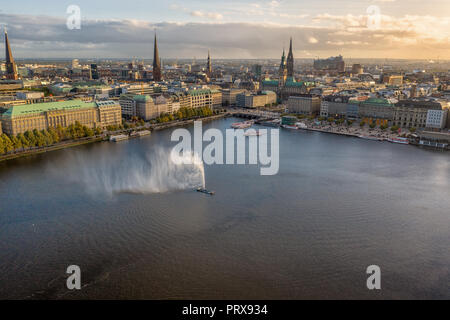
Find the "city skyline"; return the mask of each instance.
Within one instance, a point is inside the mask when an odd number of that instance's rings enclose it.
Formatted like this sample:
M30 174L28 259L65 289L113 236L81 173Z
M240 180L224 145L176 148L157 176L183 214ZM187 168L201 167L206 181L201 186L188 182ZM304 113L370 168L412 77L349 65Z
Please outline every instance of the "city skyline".
M208 49L214 59L276 59L281 55L280 48L288 48L291 35L295 44L293 53L298 59L307 58L326 57L341 54L349 58L450 59L449 11L450 5L442 0L431 0L426 7L423 2L398 0L358 1L348 0L336 2L323 0L312 3L293 1L235 1L232 6L215 1L195 1L160 3L135 1L125 8L113 2L98 1L94 4L84 1L77 1L81 11L81 29L70 30L66 27L67 13L67 4L52 4L46 0L38 7L7 3L0 12L0 24L8 28L11 44L16 58L123 58L127 57L150 58L153 52L153 35L157 31L160 55L164 59L203 58ZM374 17L378 13L379 23Z

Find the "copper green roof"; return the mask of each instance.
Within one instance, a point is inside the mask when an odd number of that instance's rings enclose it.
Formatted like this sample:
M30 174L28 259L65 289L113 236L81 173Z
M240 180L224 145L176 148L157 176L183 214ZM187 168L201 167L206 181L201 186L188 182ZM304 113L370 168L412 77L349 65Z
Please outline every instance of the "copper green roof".
M363 105L367 105L369 104L371 105L384 106L389 107L394 105L389 101L389 100L381 98L370 98L360 103Z
M44 113L45 112L60 110L74 110L79 109L92 108L97 106L95 102L85 102L81 100L67 100L67 101L39 103L30 104L13 106L6 111L3 115L3 117L13 117Z
M263 84L270 85L278 85L278 80L265 80L264 79Z
M148 101L153 100L149 95L134 95L133 98L133 100L140 101L144 101L144 102Z

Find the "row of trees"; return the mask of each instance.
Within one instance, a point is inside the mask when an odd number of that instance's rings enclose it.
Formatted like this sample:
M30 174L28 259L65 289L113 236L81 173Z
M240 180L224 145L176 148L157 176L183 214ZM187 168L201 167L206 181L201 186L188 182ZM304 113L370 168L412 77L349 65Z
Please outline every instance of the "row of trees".
M193 118L198 117L203 117L210 116L214 114L216 114L220 111L215 110L214 112L210 107L194 108L190 108L182 107L176 112L171 114L169 113L164 113L159 116L156 120L157 123L163 123L172 121L177 120L184 120Z
M78 121L76 123L64 128L60 125L55 128L52 127L47 130L39 130L35 129L31 131L27 131L16 136L9 136L3 133L0 137L0 155L15 151L21 151L37 147L42 147L49 146L64 140L74 140L86 137L90 137L101 134L102 132L100 128L92 129L82 125Z

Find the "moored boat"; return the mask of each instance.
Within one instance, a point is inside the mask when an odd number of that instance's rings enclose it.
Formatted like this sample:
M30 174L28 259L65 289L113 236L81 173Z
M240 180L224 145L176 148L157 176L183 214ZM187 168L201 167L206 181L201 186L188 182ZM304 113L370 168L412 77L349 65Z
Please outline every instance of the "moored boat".
M361 135L357 137L359 137L359 138L368 140L377 141L382 141L382 139L377 137L369 136Z
M242 122L233 123L230 128L237 129L245 129L250 127L255 123L252 121L246 121Z
M282 125L283 128L288 129L294 130L298 130L298 127L294 125Z
M406 138L400 137L396 137L398 138L391 138L386 140L390 142L392 143L395 143L408 145L409 144L409 140Z

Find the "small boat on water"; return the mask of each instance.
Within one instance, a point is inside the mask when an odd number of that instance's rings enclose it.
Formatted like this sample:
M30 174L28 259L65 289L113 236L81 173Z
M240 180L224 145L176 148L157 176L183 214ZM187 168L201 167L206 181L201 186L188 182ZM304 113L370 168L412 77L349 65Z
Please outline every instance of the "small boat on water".
M148 135L152 134L151 133L149 130L141 130L143 131L132 132L129 137L132 138L142 137Z
M237 129L245 129L250 127L255 123L252 121L246 121L242 122L233 123L230 128Z
M119 134L121 135L110 136L110 141L115 142L117 142L127 140L129 139L129 136L127 135Z
M368 140L377 141L382 141L382 139L380 138L375 137L371 136L360 135L359 137L358 135L359 138Z
M198 192L204 193L213 196L211 195L215 195L215 192L214 191L210 191L202 187L199 187L195 190Z
M298 127L294 125L282 125L283 128L288 129L294 130L298 130Z
M409 144L409 140L407 138L398 137L396 138L388 139L386 140L392 143L395 143L408 145Z

